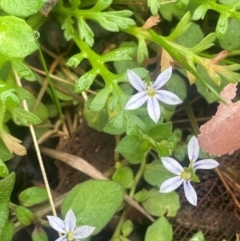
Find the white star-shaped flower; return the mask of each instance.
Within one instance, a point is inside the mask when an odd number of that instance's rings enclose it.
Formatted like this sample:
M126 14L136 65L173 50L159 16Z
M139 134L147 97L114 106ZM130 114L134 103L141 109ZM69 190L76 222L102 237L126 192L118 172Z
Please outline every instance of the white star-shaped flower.
M160 188L160 192L163 193L167 193L172 191L176 189L183 183L185 195L187 199L191 204L196 206L197 204L197 195L195 191L190 182L192 181L195 175L195 171L198 169L211 169L216 167L220 164L218 162L212 159L206 159L198 161L196 161L198 157L199 153L199 146L197 138L194 135L190 140L188 144L188 155L190 162L189 166L183 168L175 159L168 157L162 157L161 159L164 166L167 169L171 172L177 175L177 176L171 178L163 182Z
M132 96L126 104L125 109L131 110L136 109L143 105L147 100L147 110L150 117L156 124L159 119L161 114L160 110L159 101L163 102L170 105L176 105L182 103L182 100L172 92L164 90L159 89L169 80L172 73L172 67L170 67L161 73L160 73L155 82L151 84L145 84L137 74L130 70L127 71L128 78L130 83L138 92L138 93Z
M60 237L55 241L80 241L80 239L83 239L89 237L93 232L95 228L96 227L93 227L86 225L76 228L76 218L72 210L70 209L67 213L64 221L57 217L53 216L47 216L48 219L51 226L56 230L64 234L64 235Z

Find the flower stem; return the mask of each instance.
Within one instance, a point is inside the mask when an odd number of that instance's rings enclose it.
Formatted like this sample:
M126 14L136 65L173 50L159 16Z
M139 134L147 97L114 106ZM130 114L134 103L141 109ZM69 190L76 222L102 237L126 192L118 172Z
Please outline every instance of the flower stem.
M146 154L144 158L142 161L139 169L134 179L134 183L130 191L129 196L132 197L133 197L134 194L138 183L143 174L144 170L145 170L146 162Z
M133 197L137 186L139 181L142 176L145 169L146 163L146 159L147 153L141 163L140 167L134 179L134 183L129 193L129 195L131 198ZM114 239L120 236L121 232L122 226L126 219L127 209L126 207L125 207L118 222L117 226L110 241L114 241Z
M199 127L194 114L191 106L187 98L184 102L184 106L189 119L192 126L193 130L196 136L197 135L199 134Z

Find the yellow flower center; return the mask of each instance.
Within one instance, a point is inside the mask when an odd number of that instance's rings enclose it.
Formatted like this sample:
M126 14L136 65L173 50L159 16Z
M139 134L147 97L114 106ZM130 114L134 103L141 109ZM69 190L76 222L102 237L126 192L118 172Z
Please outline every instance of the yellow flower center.
M66 234L66 238L68 241L72 241L76 238L74 238L74 233L70 231L71 232L67 232Z
M152 86L148 86L147 89L147 95L150 97L154 97L156 93L153 87Z
M189 180L191 179L191 174L189 172L185 171L184 171L182 172L181 172L180 176L182 179Z

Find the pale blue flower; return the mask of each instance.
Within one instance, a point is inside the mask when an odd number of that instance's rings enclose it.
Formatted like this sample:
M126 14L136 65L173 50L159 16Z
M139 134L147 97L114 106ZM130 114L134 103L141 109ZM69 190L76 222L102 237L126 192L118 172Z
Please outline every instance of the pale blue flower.
M147 100L147 110L150 117L156 124L159 119L161 114L160 110L159 101L163 102L170 105L176 105L182 103L182 100L172 92L165 90L159 90L170 78L172 73L172 67L170 67L161 73L160 73L155 82L151 84L147 84L143 82L139 76L134 72L130 70L127 71L128 78L130 83L138 92L138 93L132 96L126 104L125 109L131 110L136 109L143 105Z
M50 224L53 228L59 232L63 233L64 235L58 238L56 241L80 241L80 239L83 239L89 237L93 232L95 228L96 227L93 227L86 225L76 228L76 218L72 210L70 209L67 213L64 221L57 217L53 216L47 216L48 219Z
M167 193L172 191L176 189L183 183L185 195L187 199L191 204L196 206L197 204L197 195L195 191L190 182L192 181L195 175L195 171L198 169L211 169L216 167L220 164L218 162L212 159L206 159L198 161L196 161L199 155L199 146L197 138L194 135L190 140L188 144L188 155L190 162L189 166L183 168L177 161L172 158L168 157L162 157L161 159L163 164L165 168L176 175L175 177L170 178L162 183L160 190L161 193Z

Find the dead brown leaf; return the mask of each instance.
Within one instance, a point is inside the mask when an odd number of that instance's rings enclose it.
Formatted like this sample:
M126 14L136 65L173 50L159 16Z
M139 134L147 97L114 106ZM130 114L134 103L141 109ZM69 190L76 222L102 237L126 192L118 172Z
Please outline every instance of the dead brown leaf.
M212 119L205 124L200 127L200 135L198 136L199 144L204 151L210 154L214 154L220 156L224 154L231 153L240 148L240 101L233 103L231 100L235 97L237 88L236 89L236 84L230 84L225 87L221 93L221 97L225 100L227 104L221 103L218 108L216 115L212 117Z
M158 15L154 16L152 16L148 18L142 27L144 30L147 30L158 24L161 20L160 21L160 16Z
M175 62L174 61L170 54L164 49L162 49L161 58L161 71L163 71L167 69L169 67L173 65L171 64Z
M15 153L17 155L21 156L26 155L26 151L25 147L20 144L22 141L16 138L8 133L4 131L1 131L0 135L4 143L10 152L11 153Z

